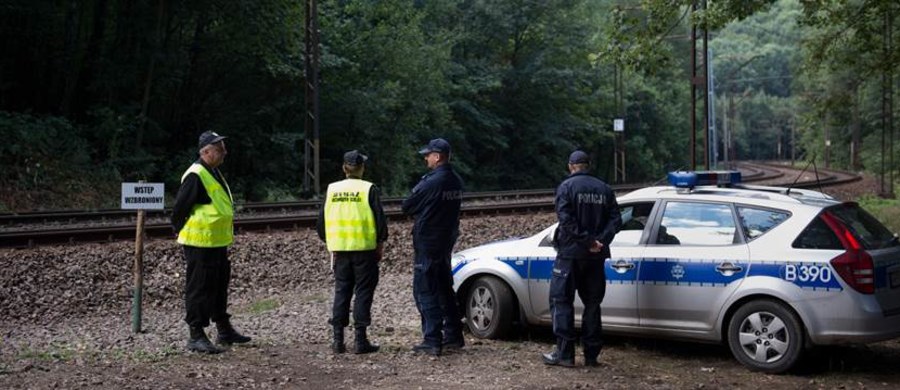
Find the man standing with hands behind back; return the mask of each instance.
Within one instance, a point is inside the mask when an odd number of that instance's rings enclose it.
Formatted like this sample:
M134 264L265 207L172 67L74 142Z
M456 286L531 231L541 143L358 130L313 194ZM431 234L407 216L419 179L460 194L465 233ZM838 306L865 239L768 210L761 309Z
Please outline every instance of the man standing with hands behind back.
M438 356L445 350L463 348L462 319L452 287L453 281L450 260L452 250L459 235L459 217L463 188L462 180L450 165L450 145L446 140L438 138L432 140L418 153L423 155L430 172L423 176L402 205L403 212L416 217L413 228L414 260L414 274L413 287L415 301L422 320L423 342L413 347L414 352Z
M218 334L217 340L219 344L245 343L252 339L237 332L231 325L227 311L228 290L231 276L231 267L227 251L233 240L233 198L229 187L218 167L223 163L227 153L224 141L226 137L207 130L199 136L199 158L185 171L173 208L171 223L177 236L177 242L183 245L186 262L185 301L186 314L185 319L190 329L190 337L186 348L191 351L213 354L224 351L209 341L204 329L212 321L216 323Z
M379 264L383 251L383 243L388 237L387 224L381 203L379 189L372 183L362 179L368 157L355 150L344 153L343 171L347 179L329 184L324 206L321 210L317 225L317 233L332 254L332 264L335 280L335 289L331 323L333 330L332 351L336 354L347 352L344 343L344 328L348 326L351 297L355 294L353 313L355 332L355 344L353 352L359 354L377 352L380 347L370 343L367 337L367 328L371 323L371 308L375 291L379 278Z
M600 306L605 294L605 259L610 257L609 245L621 226L621 216L614 193L606 183L588 173L590 162L589 156L583 151L577 150L570 155L568 162L569 175L559 186L556 192L555 206L559 222L555 234L554 245L558 252L553 268L549 295L554 335L558 338L555 351L541 355L544 364L573 367L575 358L574 299L576 290L584 305L582 320L582 340L585 366L598 366L597 359L602 348L602 330Z

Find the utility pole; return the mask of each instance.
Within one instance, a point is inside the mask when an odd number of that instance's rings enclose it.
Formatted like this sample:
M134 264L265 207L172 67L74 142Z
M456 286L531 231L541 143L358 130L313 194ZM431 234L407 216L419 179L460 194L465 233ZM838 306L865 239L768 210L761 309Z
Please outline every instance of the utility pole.
M888 3L883 15L883 47L882 94L882 130L881 165L880 186L881 196L892 198L894 193L893 188L894 159L893 140L894 140L893 127L893 65L890 60L893 49L892 44L893 14L892 9L892 5ZM888 166L885 168L886 153L885 149L886 135L889 135ZM885 171L889 172L886 186L885 179Z
M624 93L623 89L624 67L616 63L614 72L615 78L615 98L619 117L614 120L613 128L615 137L614 172L614 181L617 183L622 183L626 181L625 155L625 137L624 120L625 116L624 103Z
M708 115L709 99L706 86L708 74L708 29L704 23L702 32L698 33L697 25L692 25L691 30L691 101L691 164L692 170L697 170L697 158L696 154L697 144L697 106L698 94L702 95L704 111L702 124L703 144L703 165L708 170L710 166L709 161L708 144L709 124L707 119ZM707 8L707 0L694 0L692 4L692 13L705 12ZM702 49L698 49L698 40L702 40ZM703 67L698 70L698 65Z
M319 32L317 18L317 0L306 0L305 31L305 113L304 164L303 192L307 194L313 193L316 197L320 194L319 165L319 131L320 127L319 112Z

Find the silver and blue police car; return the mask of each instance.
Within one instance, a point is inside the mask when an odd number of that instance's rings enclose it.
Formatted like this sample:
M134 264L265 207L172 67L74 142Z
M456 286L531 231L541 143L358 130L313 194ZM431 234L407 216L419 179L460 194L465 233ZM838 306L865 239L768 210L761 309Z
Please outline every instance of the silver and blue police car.
M838 201L825 194L809 190L739 185L740 172L670 172L670 186L650 187L631 192L618 199L624 225L611 244L611 258L605 260L606 294L602 306L603 332L726 343L737 360L753 370L776 373L791 369L808 346L875 342L900 336L900 245L895 235L855 203ZM517 321L538 325L551 325L548 295L555 252L552 241L556 224L533 236L484 245L453 254L454 287L458 293L469 329L477 338L503 337ZM576 299L576 322L580 321L581 302Z

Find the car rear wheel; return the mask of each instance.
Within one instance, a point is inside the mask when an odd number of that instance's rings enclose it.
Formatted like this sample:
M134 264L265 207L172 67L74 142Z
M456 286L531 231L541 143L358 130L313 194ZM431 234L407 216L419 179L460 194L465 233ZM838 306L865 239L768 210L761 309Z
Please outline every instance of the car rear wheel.
M768 373L782 373L793 367L800 357L803 349L803 329L802 324L795 314L783 304L768 300L759 300L749 302L738 309L731 318L728 329L728 344L735 358L753 371L760 371Z
M472 334L479 338L496 339L505 336L511 328L513 319L515 300L510 289L505 283L494 277L484 276L473 282L466 295L466 323Z

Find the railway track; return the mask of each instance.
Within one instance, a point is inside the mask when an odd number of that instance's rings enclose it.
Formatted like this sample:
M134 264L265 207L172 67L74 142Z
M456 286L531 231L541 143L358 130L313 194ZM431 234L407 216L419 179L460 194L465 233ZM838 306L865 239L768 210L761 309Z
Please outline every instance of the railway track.
M40 245L91 242L104 242L133 239L135 235L134 211L116 210L39 212L32 213L0 214L0 247L32 247ZM260 203L239 205L234 227L238 233L246 231L278 231L314 228L320 201L302 201L300 202ZM553 211L553 189L502 191L471 193L465 195L462 211L463 216L492 215L518 213ZM743 163L740 167L744 181L775 186L788 186L792 180L777 182L785 178L788 167L774 164L754 163ZM825 187L859 180L859 176L836 171L821 171L818 180L803 180L796 183L794 188L808 188ZM163 222L152 222L145 225L145 235L153 237L174 237L172 229L164 219L170 210L159 212L149 212L148 215ZM409 219L399 209L403 198L384 198L386 216L393 221ZM85 221L100 222L100 226L76 226L10 230L7 227L31 224L69 224L84 223ZM644 183L612 186L617 193L624 193L650 185Z

